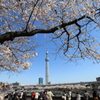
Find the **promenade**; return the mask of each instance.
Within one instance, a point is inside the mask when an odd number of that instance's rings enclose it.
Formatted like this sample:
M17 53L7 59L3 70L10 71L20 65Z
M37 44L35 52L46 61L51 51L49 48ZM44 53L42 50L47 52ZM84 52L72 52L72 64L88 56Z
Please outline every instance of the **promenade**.
M60 97L58 97L54 96L53 99L54 100L63 100L60 95ZM70 100L76 100L76 97L72 97L72 99ZM29 98L28 96L26 100L31 100L30 96ZM93 100L93 98L89 98L89 100ZM81 99L82 100L84 100L83 96ZM98 99L100 100L100 98ZM67 100L68 100L68 99L67 98Z
M53 97L53 100L64 100L60 97ZM31 100L30 96L29 98L28 96L26 100ZM73 100L74 100L74 99L73 98Z

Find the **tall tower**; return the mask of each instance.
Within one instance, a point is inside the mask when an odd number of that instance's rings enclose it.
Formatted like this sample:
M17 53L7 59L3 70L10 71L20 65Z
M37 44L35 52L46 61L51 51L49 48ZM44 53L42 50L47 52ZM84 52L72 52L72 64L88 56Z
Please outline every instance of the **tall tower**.
M46 85L50 83L49 80L49 62L48 51L46 51L46 60L45 58L46 64L46 73L45 80L46 84L45 82Z

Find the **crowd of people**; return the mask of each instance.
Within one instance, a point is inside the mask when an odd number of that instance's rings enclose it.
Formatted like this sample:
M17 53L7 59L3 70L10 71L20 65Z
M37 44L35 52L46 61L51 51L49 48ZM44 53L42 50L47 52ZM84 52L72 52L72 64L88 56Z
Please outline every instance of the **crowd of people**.
M35 92L34 94L34 91L31 95L32 100L52 100L52 97L55 95L50 91L52 90L47 90L49 91L39 92L41 93Z
M43 93L43 91L39 93L39 92L36 91L31 93L31 100L52 100L52 97L55 95L50 91L52 90L47 90L49 91L44 91ZM27 96L27 93L24 91L25 92L21 91L20 94L16 93L17 92L13 93L13 92L8 94L7 97L8 100L26 100Z
M83 96L82 96L80 92L76 92L76 100L82 100L83 97L85 99L83 100L89 100L90 99L90 95L88 91L84 91L84 92ZM71 100L72 98L72 92L71 91L67 92L64 90L62 94L62 99L65 100ZM100 100L98 92L95 90L94 89L92 93L93 99L94 100Z
M53 96L55 96L51 90L47 90L49 91L42 91L40 92L36 91L32 92L30 96L31 96L31 100L53 100ZM8 94L7 96L7 100L27 100L27 95L26 91L21 91L19 95L18 92L13 93L13 92ZM80 92L76 92L76 96L74 97L77 99L73 99L76 100L90 100L90 93L88 91L84 91L84 93L82 96ZM72 98L72 91L70 90L66 92L65 90L64 90L61 95L63 96L61 96L62 100L73 100ZM92 92L93 99L91 100L99 100L100 98L98 92L95 90L93 91ZM82 99L83 98L85 99Z
M5 99L8 100L26 100L27 95L25 90L24 92L22 91L21 90L20 94L17 92L12 92L5 96Z

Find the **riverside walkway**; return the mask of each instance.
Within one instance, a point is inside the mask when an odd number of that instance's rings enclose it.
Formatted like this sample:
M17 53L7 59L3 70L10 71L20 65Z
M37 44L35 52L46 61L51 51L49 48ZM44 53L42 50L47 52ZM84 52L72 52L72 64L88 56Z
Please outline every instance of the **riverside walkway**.
M53 99L54 100L65 100L63 99L62 99L61 95L60 97L58 97L54 96ZM76 100L76 97L72 97L72 99L70 100ZM30 96L29 98L28 96L26 100L31 100ZM85 100L82 96L81 100ZM93 100L93 98L89 98L89 100ZM100 98L98 99L100 100ZM67 98L67 100L68 100L68 99Z

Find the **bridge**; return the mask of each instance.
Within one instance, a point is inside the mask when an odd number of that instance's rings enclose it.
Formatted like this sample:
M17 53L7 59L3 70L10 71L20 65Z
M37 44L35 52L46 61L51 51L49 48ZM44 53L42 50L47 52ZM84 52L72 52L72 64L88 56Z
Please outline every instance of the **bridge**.
M83 82L69 83L55 84L39 85L25 85L21 86L23 85L18 86L14 86L13 88L22 89L51 89L64 88L72 89L77 88L82 88L80 89L86 88L86 85L92 86L90 85L95 84L100 84L100 81L93 81L91 82Z

